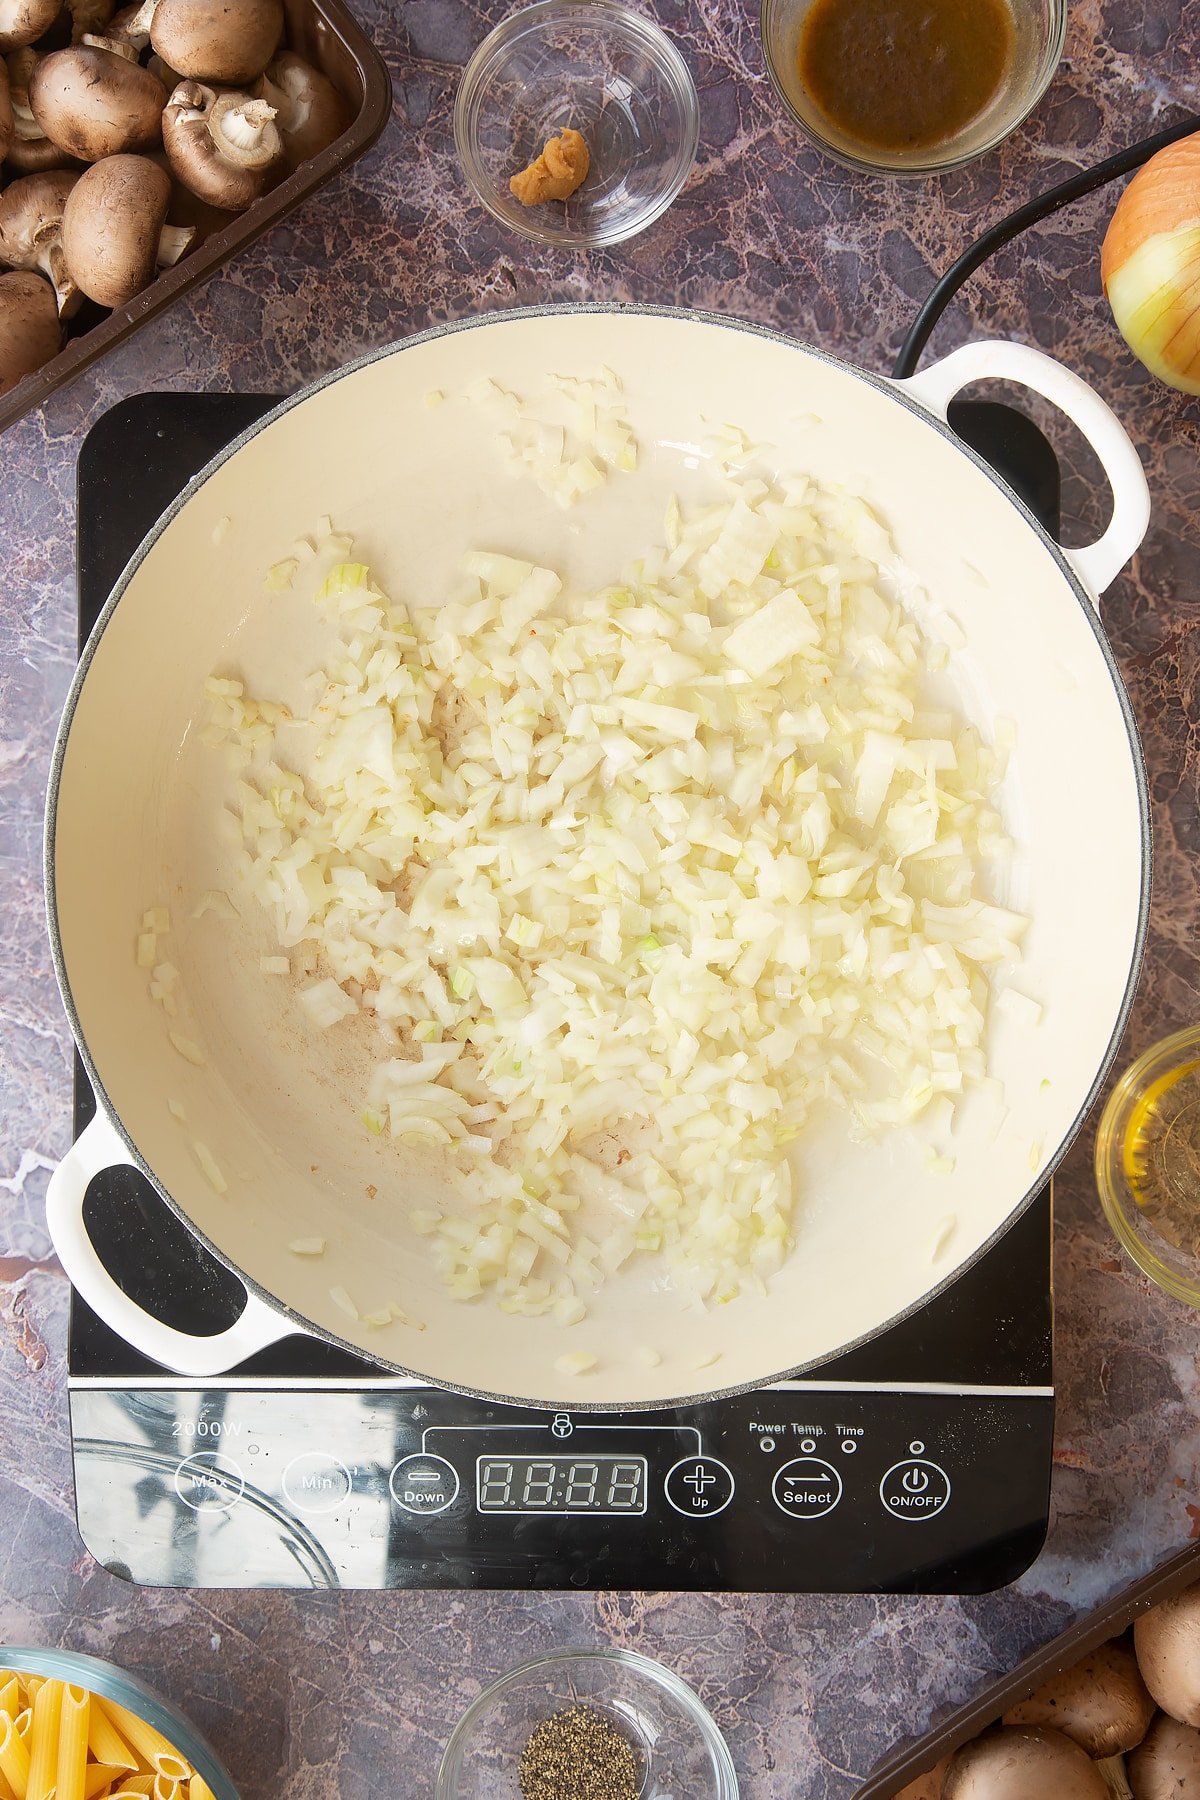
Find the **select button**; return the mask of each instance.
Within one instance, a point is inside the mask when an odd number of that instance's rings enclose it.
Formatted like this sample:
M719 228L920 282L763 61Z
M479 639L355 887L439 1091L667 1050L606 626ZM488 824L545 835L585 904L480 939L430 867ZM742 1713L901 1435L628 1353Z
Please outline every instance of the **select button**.
M434 1515L446 1511L457 1498L459 1490L459 1476L453 1465L441 1457L420 1453L403 1458L390 1472L390 1490L395 1503L404 1510L415 1515Z
M844 1488L839 1471L831 1463L815 1457L804 1457L789 1461L777 1470L772 1483L772 1494L777 1506L789 1517L802 1520L816 1519L828 1515L838 1506Z

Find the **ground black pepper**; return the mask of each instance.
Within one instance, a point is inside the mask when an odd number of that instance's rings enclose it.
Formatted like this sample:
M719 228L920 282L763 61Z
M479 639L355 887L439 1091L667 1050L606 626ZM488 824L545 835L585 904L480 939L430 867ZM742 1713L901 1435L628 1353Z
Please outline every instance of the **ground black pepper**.
M639 1759L627 1738L602 1711L578 1704L555 1712L534 1728L528 1739L519 1763L519 1783L524 1800L637 1800L641 1782Z

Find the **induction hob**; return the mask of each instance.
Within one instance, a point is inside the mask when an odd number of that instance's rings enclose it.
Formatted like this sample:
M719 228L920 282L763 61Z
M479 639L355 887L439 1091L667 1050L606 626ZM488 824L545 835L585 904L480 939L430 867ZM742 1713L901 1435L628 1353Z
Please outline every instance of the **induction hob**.
M1053 1429L1050 1189L1046 1188L975 1266L936 1299L874 1341L794 1380L712 1404L634 1414L554 1414L481 1402L396 1376L328 1343L293 1335L226 1375L198 1380L166 1372L131 1349L73 1294L69 1346L69 1389L79 1529L90 1551L111 1572L141 1583L176 1586L666 1589L880 1592L980 1592L1014 1580L1036 1556L1047 1526ZM81 642L138 543L195 472L275 401L269 396L144 394L102 416L81 449L78 483L78 566ZM194 1241L140 1173L120 1168L95 1178L84 1213L94 1242L123 1287L150 1311L189 1332L219 1332L242 1306L241 1284ZM1050 528L1057 529L1058 471L1048 444L1028 421L1003 406L955 404L951 423L995 463ZM76 1130L95 1106L81 1064L76 1067Z

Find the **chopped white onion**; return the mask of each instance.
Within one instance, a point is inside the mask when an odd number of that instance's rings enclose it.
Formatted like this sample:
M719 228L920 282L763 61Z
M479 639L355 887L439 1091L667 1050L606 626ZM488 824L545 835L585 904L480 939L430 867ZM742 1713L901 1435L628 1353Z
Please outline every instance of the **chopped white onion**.
M200 1141L193 1141L192 1147L198 1163L207 1180L218 1195L224 1195L228 1190L228 1185L210 1149Z
M987 1081L988 968L1017 963L1026 920L987 898L982 869L1006 844L993 796L1004 759L926 694L935 651L880 572L893 559L886 533L862 503L798 476L775 487L737 474L752 449L733 431L720 446L731 497L688 518L672 501L663 537L613 590L565 594L555 572L487 551L467 557L462 591L443 607L403 608L381 592L363 563L336 562L315 596L343 639L343 654L315 680L307 778L288 769L274 733L287 714L226 678L209 681L210 738L242 752L234 794L249 886L304 981L299 1002L320 1030L358 1014L372 1018L384 1045L360 1115L367 1130L443 1153L455 1176L459 1201L409 1214L454 1297L491 1292L506 1311L578 1323L586 1295L635 1257L660 1259L683 1300L713 1305L762 1288L791 1248L792 1174L787 1151L822 1100L842 1105L865 1132L919 1120L941 1140L960 1094ZM570 433L610 431L613 389L603 382L557 385L567 412L549 421L485 383L472 396L568 462ZM954 1162L929 1146L927 1166L948 1175Z

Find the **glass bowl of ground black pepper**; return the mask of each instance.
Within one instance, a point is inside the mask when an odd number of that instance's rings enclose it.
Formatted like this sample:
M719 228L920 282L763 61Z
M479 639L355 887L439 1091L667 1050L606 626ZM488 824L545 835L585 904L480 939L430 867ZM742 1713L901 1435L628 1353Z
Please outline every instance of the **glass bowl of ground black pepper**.
M876 173L922 178L959 167L995 148L1027 117L1046 91L1062 56L1067 22L1066 0L762 0L762 36L771 81L795 120L818 147L845 166Z
M446 1748L438 1774L435 1800L737 1800L738 1786L730 1754L713 1719L689 1687L667 1668L635 1653L617 1649L555 1651L516 1667L484 1690L461 1719Z
M1097 1185L1105 1215L1121 1245L1137 1265L1168 1294L1200 1308L1200 1027L1191 1027L1159 1041L1133 1063L1120 1079L1107 1102L1098 1131L1095 1155Z

